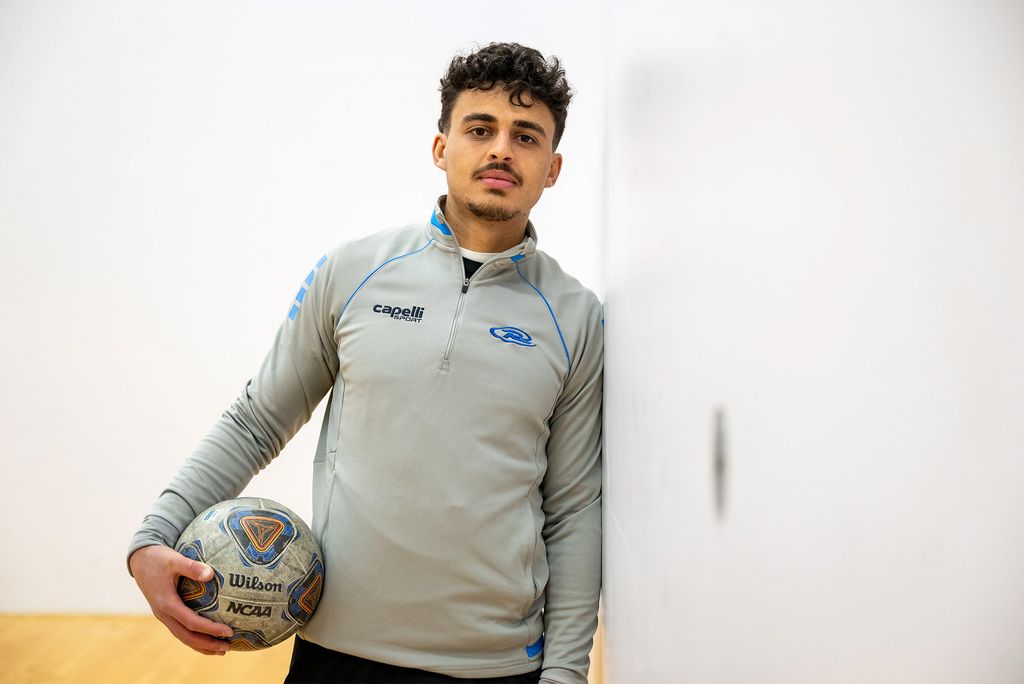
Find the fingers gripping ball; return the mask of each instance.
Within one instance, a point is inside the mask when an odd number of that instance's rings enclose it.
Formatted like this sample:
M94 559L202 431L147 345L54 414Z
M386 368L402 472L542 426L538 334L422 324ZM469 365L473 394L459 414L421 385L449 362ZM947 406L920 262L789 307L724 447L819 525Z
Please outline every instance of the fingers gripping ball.
M181 576L177 589L184 603L203 616L231 626L235 632L229 639L232 650L254 650L270 647L287 639L312 617L321 596L324 578L324 568L322 552L310 529L295 513L274 501L256 498L239 498L216 504L202 513L185 529L176 546L177 551L191 559L207 563L214 568L214 578L206 583Z

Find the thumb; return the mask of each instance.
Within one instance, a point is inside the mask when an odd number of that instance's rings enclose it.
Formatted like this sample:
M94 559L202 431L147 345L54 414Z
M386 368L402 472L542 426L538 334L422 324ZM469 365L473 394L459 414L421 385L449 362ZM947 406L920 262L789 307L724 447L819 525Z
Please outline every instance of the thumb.
M181 575L202 582L208 582L214 578L214 569L209 565L183 556L179 556L179 562L175 572Z

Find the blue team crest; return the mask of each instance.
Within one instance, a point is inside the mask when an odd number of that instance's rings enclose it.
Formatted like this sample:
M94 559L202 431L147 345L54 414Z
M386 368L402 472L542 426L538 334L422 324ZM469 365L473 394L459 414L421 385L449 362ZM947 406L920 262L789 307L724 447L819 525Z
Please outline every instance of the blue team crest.
M510 343L526 347L534 347L536 344L528 333L522 329L510 326L503 326L499 327L494 327L490 328L490 334L503 342Z

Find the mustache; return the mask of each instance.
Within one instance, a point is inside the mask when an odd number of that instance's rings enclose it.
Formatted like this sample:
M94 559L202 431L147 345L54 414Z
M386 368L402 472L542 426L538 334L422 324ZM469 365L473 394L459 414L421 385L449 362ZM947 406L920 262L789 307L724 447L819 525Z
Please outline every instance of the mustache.
M514 177L518 183L522 184L522 177L508 165L500 162L493 162L479 169L473 174L475 178L488 171L497 170L507 173Z

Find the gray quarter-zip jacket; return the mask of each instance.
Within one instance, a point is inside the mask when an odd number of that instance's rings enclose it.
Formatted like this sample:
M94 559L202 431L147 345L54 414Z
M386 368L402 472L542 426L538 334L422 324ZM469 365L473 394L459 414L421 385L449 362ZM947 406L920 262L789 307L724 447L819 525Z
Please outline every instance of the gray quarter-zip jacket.
M543 682L585 684L601 583L601 421L604 319L598 298L536 247L536 232L531 223L521 244L487 260L471 278L465 278L460 250L442 214L441 199L427 223L389 230L344 244L321 258L305 280L261 367L163 492L132 541L129 553L149 544L173 545L190 520L210 505L236 496L280 451L330 392L314 461L313 528L325 555L325 590L316 613L299 634L322 646L373 660L461 677L494 677L543 669Z

